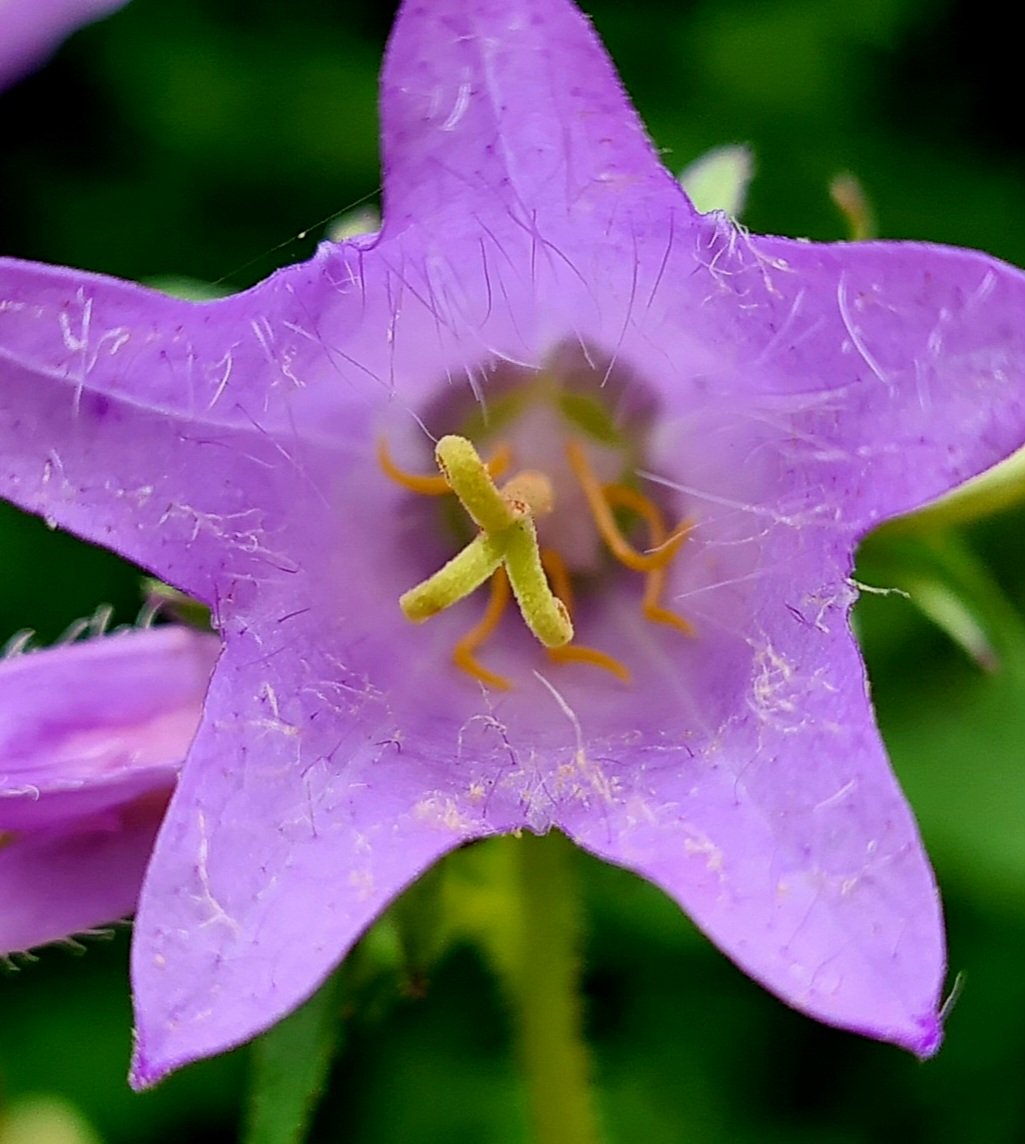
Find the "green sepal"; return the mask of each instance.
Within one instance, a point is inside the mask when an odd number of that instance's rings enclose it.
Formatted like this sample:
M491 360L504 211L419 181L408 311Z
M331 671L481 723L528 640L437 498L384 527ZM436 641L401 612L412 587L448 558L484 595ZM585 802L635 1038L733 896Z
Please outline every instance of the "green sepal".
M183 625L202 631L212 630L211 611L207 606L171 586L153 578L144 578L142 582L143 592L149 611L167 615Z

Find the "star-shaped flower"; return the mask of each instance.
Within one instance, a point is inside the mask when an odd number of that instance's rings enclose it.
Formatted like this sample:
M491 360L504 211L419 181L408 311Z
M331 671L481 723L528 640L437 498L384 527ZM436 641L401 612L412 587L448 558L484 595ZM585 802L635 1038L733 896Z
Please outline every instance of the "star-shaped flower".
M126 0L0 0L0 89L9 86L39 64L70 33L83 25L93 22L123 4Z
M721 215L698 216L658 161L586 19L566 0L406 0L392 36L382 79L384 222L381 234L332 245L237 297L195 305L90 274L13 262L0 265L0 490L22 506L121 553L211 605L224 645L199 729L150 864L134 934L138 1085L253 1036L309 996L389 900L446 850L489 833L560 828L587 849L662 886L745 971L809 1015L929 1054L937 1048L944 955L939 900L914 822L885 760L849 620L852 547L874 523L922 504L1003 457L1025 441L1025 277L982 254L915 244L824 245L750 236ZM483 583L522 533L523 557L548 568L544 587L572 617L573 641L546 651L503 604L499 575L485 617L470 580ZM431 454L438 439L460 440L493 464L493 479L442 497ZM479 492L531 523L515 531L470 507ZM511 482L539 476L554 498L547 505L508 491ZM455 556L433 610L415 606L427 584ZM541 598L527 591L518 603L532 627Z
M182 628L165 627L127 633L13 657L0 662L0 925L0 956L64 938L122 919L135 909L144 871L179 768L194 733L217 650L216 638Z

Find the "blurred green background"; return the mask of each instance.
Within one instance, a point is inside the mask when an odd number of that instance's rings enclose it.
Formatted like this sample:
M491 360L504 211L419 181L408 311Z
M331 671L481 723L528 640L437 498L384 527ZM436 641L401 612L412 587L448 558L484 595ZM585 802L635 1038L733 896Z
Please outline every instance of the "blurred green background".
M1025 516L1013 509L906 550L882 537L867 542L858 572L870 584L941 583L979 623L1002 667L987 674L902 595L866 595L857 611L880 718L896 767L917 811L946 897L952 970L965 980L940 1057L924 1066L894 1049L826 1029L789 1011L742 976L653 888L580 856L590 927L584 981L601 1111L616 1142L732 1141L1020 1141L1025 1139L1025 613ZM148 280L182 275L240 288L309 253L329 217L378 193L375 76L394 6L376 1L134 0L119 14L74 36L46 67L0 96L0 252ZM594 19L669 166L679 169L707 148L731 141L751 144L759 166L744 220L755 230L830 239L846 234L826 187L838 170L854 170L872 198L882 234L972 245L1025 265L1025 128L1018 110L1019 44L976 4L946 0L587 0ZM396 959L382 956L347 993L345 1040L314 1140L514 1143L524 1139L524 1111L501 998L476 953L463 947L414 979ZM124 1084L130 1041L126 932L105 943L89 940L83 956L52 948L18 971L0 972L0 1104L43 1092L63 1095L108 1143L234 1140L245 1081L246 1051L186 1070L155 1092L133 1097ZM0 641L28 626L45 642L105 601L130 622L140 606L136 572L5 507L0 512Z

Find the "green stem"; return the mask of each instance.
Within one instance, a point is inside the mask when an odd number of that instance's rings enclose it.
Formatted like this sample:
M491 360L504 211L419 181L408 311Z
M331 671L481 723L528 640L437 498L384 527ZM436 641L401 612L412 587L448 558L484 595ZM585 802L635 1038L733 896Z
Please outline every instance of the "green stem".
M589 1060L583 1036L579 983L581 911L574 875L572 846L562 835L553 832L543 837L529 836L510 840L514 879L519 905L506 949L499 956L516 1027L517 1047L528 1095L536 1144L598 1144L600 1139L589 1081Z

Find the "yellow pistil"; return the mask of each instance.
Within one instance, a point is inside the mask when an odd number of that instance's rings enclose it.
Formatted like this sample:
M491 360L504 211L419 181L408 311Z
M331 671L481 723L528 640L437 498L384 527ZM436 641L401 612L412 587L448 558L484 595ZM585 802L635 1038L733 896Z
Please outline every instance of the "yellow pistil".
M591 647L573 644L573 595L570 574L561 556L552 548L540 549L534 520L554 511L554 494L550 479L542 472L522 470L499 488L494 480L510 466L511 450L503 445L487 465L464 436L447 435L438 442L434 453L441 474L434 476L411 475L395 465L383 440L378 444L378 459L385 474L407 489L427 496L453 492L478 528L478 535L438 571L400 597L400 606L408 619L419 624L465 598L490 579L492 588L484 615L454 646L453 661L461 670L496 689L508 689L509 680L481 666L475 653L496 630L513 596L526 624L556 663L586 663L600 668L629 683L630 671L619 659ZM657 503L625 484L600 484L582 444L572 440L566 443L566 458L584 494L597 531L616 560L646 577L641 609L645 618L692 636L694 628L686 619L661 604L669 567L694 524L687 519L670 535ZM649 549L639 552L625 537L614 517L614 508L627 509L647 525Z
M572 640L573 630L566 607L553 595L542 568L533 516L551 511L553 498L550 482L542 473L523 472L509 482L508 491L498 489L472 444L467 439L450 434L439 441L434 454L446 481L481 530L476 538L434 575L399 598L402 610L412 622L422 622L472 593L500 567L504 567L522 615L530 630L547 647L555 647Z
M481 533L436 573L400 597L399 604L406 617L414 623L422 623L476 590L500 567L506 556L505 536L494 537Z

